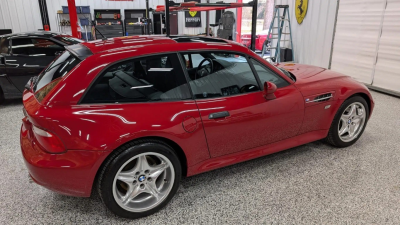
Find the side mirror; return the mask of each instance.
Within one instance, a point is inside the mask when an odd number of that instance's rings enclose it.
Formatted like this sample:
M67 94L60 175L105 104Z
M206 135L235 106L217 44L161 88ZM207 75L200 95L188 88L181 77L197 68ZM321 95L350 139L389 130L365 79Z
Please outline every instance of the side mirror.
M274 94L277 89L277 86L273 83L269 82L265 82L264 84L264 88L263 93L265 99L267 100L271 100L276 99L276 98L275 94Z

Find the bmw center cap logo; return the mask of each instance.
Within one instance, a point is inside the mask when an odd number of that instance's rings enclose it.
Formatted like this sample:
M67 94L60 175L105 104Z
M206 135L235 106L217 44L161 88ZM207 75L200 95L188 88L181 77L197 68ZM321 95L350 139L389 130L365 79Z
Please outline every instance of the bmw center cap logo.
M349 121L348 119L348 124L352 123L351 122L351 118Z
M147 178L143 175L141 176L137 179L141 182L145 180Z

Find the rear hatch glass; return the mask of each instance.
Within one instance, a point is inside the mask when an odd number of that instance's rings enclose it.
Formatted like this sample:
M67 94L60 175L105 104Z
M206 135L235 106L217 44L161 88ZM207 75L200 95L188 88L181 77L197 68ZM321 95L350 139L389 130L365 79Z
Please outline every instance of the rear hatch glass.
M76 66L82 61L76 57L66 50L65 52L49 65L39 76L35 84L34 83L33 91L38 101L41 102L46 95L60 82L62 78Z
M81 40L73 37L63 36L57 36L53 37L53 38L59 41L65 43L63 44L71 45L78 44L84 42Z

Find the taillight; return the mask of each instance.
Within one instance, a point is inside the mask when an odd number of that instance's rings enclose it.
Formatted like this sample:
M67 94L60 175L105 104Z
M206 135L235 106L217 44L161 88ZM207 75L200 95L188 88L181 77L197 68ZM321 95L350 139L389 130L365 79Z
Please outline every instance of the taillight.
M32 125L32 129L35 135L36 139L44 150L50 153L62 153L66 151L65 147L61 140L55 135L48 131L42 129Z

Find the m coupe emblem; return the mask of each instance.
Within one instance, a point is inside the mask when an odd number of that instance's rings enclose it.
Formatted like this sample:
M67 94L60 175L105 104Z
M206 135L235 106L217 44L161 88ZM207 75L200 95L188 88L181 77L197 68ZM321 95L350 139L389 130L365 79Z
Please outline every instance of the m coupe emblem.
M295 5L295 13L298 24L301 24L303 21L305 16L306 16L308 5L308 0L296 0Z

